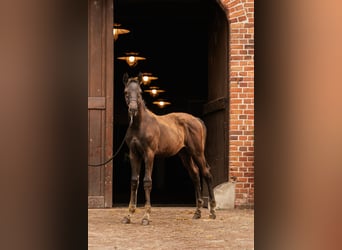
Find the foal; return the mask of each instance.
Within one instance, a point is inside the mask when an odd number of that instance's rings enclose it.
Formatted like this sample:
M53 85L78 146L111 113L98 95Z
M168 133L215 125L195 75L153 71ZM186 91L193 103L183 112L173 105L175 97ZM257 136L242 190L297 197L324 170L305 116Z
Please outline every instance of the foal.
M129 214L121 221L124 223L130 223L137 206L137 191L139 183L139 177L142 160L145 164L144 188L145 194L145 213L142 220L142 225L148 225L151 209L150 193L152 188L152 173L154 157L156 156L169 157L178 154L187 170L194 184L196 199L196 209L193 218L198 220L201 216L201 209L203 205L201 185L201 177L203 176L207 184L209 194L210 210L209 218L216 219L215 208L216 204L212 186L212 176L210 172L210 168L204 156L206 133L206 128L203 122L198 118L186 113L175 112L160 116L153 113L147 109L141 95L142 91L140 85L142 82L142 76L140 73L138 78L130 78L126 72L123 79L125 86L124 94L128 109L128 114L130 118L130 124L126 136L126 142L129 148L129 155L131 167L131 190L129 208Z

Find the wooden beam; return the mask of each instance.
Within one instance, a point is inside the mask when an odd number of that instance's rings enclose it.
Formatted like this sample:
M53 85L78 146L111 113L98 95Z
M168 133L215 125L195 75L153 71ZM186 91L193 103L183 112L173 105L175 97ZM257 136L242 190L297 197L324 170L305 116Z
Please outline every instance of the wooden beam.
M203 115L206 115L210 113L216 112L220 110L226 109L226 108L228 104L228 99L224 97L222 97L209 102L205 104L204 103L203 110Z
M105 109L106 107L106 101L105 97L88 97L88 109Z

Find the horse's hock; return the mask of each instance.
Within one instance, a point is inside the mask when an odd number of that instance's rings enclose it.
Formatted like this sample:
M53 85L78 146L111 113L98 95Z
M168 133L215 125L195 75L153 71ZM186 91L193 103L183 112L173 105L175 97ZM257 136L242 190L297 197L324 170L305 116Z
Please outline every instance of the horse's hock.
M232 209L234 208L235 194L235 182L225 182L218 185L214 188L214 192L216 200L216 209Z

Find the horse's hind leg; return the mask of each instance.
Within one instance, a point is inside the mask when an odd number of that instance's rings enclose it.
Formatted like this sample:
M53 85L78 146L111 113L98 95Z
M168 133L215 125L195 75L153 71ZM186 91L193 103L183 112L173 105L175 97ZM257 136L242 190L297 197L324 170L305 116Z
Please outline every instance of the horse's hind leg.
M199 170L197 166L194 163L190 155L184 150L182 150L179 154L180 157L185 168L187 169L192 180L194 185L196 198L196 210L194 214L193 219L199 219L201 216L201 210L200 210L203 206L203 201L202 196L200 179Z
M127 224L131 223L131 218L135 212L137 204L137 193L139 182L139 175L140 171L141 161L140 157L139 157L132 152L130 152L131 174L131 188L130 201L128 211L129 209L129 214L123 218L122 223Z
M216 203L212 185L213 179L212 175L210 171L210 168L205 159L204 154L200 155L202 156L195 155L197 156L193 156L196 163L199 167L204 178L207 184L209 195L209 199L210 213L209 217L213 219L217 218L216 217L215 206L216 208Z

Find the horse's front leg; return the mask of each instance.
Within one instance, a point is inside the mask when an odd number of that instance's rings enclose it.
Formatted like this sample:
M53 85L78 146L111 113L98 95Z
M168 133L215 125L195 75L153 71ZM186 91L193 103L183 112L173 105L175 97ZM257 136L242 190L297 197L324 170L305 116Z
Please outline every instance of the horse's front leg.
M129 212L128 215L123 218L122 223L128 224L131 222L131 218L135 212L137 204L137 192L139 184L139 178L141 162L141 158L139 156L132 152L130 152L131 173L131 190L129 208L128 207Z
M144 215L141 223L144 225L148 225L150 223L150 219L151 207L150 195L152 188L152 174L154 157L154 153L150 150L148 150L145 155L145 171L144 182L145 200L145 213Z

